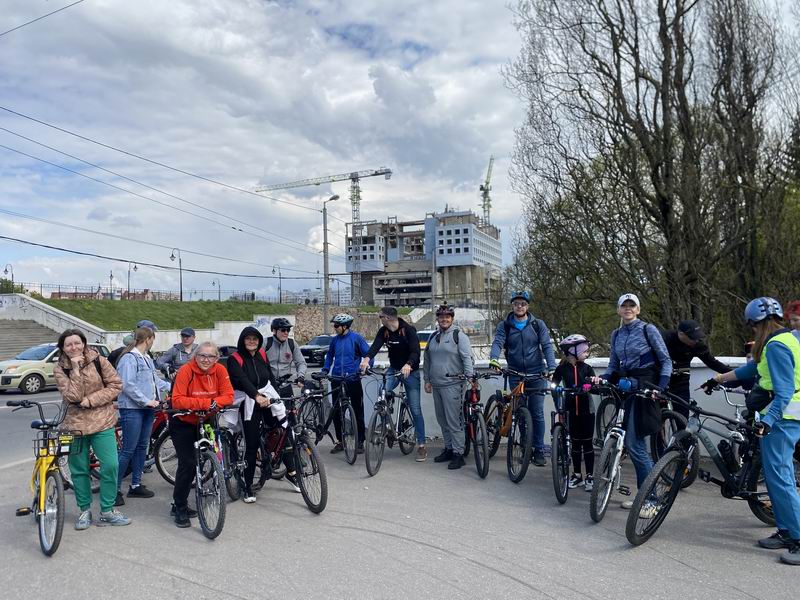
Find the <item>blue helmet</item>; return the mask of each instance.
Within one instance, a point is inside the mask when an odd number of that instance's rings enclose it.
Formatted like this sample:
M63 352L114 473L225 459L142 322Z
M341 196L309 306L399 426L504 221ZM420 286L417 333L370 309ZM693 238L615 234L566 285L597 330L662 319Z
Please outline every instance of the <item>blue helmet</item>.
M783 318L783 311L779 302L773 298L767 297L760 297L750 301L745 308L744 315L745 320L749 323L757 323L771 317Z
M519 291L515 292L512 292L510 303L517 299L521 299L529 303L530 299L529 292L525 291Z

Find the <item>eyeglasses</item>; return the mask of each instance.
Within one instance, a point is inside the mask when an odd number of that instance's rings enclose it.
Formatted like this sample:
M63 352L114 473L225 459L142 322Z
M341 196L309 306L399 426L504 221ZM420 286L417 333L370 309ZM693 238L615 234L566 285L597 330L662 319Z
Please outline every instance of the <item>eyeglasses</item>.
M196 355L198 359L210 360L214 360L218 358L218 355L200 353Z
M527 307L528 305L528 303L524 302L515 302L511 305L515 308L520 308Z
M378 315L379 319L387 319L389 318L388 315L384 315L380 314Z
M289 333L290 331L290 329L288 328L281 328L276 331L278 331L286 333Z

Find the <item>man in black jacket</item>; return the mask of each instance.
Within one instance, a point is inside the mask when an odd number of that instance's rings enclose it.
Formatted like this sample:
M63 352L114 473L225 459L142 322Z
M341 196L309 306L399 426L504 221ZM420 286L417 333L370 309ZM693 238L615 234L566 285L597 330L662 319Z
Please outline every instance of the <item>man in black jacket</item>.
M427 450L425 446L425 428L420 399L420 346L416 329L399 317L396 308L389 306L384 306L379 314L382 324L366 356L362 360L360 366L364 371L383 346L387 345L390 365L386 389L393 390L399 383L398 372L402 377L406 397L414 422L417 445L416 462L424 462L427 458Z

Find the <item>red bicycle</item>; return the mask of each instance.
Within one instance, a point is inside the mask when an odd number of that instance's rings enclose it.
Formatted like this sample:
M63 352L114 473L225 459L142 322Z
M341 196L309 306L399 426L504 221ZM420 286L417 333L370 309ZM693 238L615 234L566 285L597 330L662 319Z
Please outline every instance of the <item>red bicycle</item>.
M469 453L472 446L473 450L477 472L480 478L486 478L489 470L489 441L483 405L480 401L480 390L479 379L488 379L495 376L493 373L475 374L468 378L464 374L454 375L446 375L449 377L468 381L470 385L466 391L463 406L463 417L465 425L465 443L463 455L465 458Z

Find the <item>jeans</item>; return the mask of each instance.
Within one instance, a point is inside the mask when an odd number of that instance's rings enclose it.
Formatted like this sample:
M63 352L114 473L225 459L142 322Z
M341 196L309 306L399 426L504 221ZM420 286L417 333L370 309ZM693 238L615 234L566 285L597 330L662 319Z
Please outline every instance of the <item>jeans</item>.
M412 371L407 378L402 380L406 396L406 401L410 409L414 423L416 439L418 445L424 445L426 437L424 419L421 408L420 372L418 369ZM387 369L387 375L386 390L394 390L397 386L400 380L395 374L397 372L392 368Z
M195 476L196 468L196 459L194 443L197 439L197 424L187 423L173 416L169 422L169 432L177 457L178 461L173 494L173 501L176 508L183 508L187 507L189 493Z
M544 445L545 422L544 415L544 391L548 385L544 380L539 380L526 382L525 387L525 395L527 407L531 414L533 425L533 449L543 451ZM515 377L509 377L509 384L512 389L519 383L520 379Z
M626 399L625 406L625 428L626 434L624 443L635 469L637 481L637 487L641 487L653 467L652 459L644 437L638 437L635 426L635 410L636 398L631 396Z
M88 510L92 502L89 456L91 447L100 463L100 504L102 513L113 510L117 492L117 473L118 469L117 454L117 444L115 428L111 428L92 434L75 437L68 460L76 499L80 511Z
M119 410L119 417L122 433L122 448L119 453L118 484L120 488L130 465L131 467L131 487L140 485L154 418L154 410L149 408L143 409L124 409Z
M796 444L800 441L800 421L783 419L775 422L769 434L761 440L761 449L764 473L770 498L778 529L788 530L791 539L800 540L800 494L796 486L793 458Z

